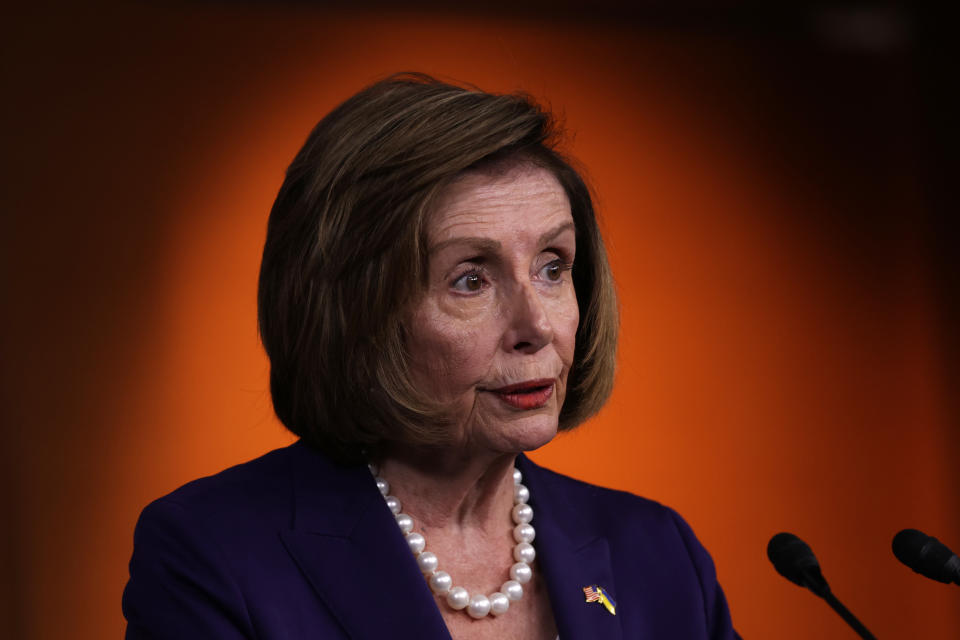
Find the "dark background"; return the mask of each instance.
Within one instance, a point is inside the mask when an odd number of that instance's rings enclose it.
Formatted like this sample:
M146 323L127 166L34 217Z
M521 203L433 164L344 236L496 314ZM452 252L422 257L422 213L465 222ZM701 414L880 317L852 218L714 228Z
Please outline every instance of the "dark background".
M3 484L1 636L26 639L111 637L124 629L119 606L136 514L148 501L191 479L290 442L271 416L253 314L253 290L267 212L286 165L316 119L361 86L394 70L417 69L503 91L526 88L562 112L598 192L623 308L624 336L617 393L595 422L534 456L567 473L648 495L679 508L714 555L738 627L745 637L849 637L826 606L776 576L763 557L765 540L782 528L811 541L837 594L881 637L951 637L960 620L955 594L898 566L888 548L897 529L916 526L960 547L960 476L955 463L960 437L960 270L955 229L956 126L954 16L942 11L884 4L759 7L742 4L571 2L477 2L455 11L438 2L256 3L23 4L7 9L2 38L3 128L2 363Z

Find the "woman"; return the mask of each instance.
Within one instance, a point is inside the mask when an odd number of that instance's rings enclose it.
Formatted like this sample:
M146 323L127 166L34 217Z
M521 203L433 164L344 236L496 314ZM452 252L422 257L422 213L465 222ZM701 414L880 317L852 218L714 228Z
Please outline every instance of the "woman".
M186 486L148 506L139 520L124 602L128 638L557 638L727 638L735 636L711 560L680 516L656 503L575 481L536 466L523 455L596 413L611 390L617 331L616 297L588 191L578 174L555 151L550 118L526 97L493 95L407 74L390 78L353 96L319 123L292 164L271 212L260 277L259 312L261 335L271 363L271 389L276 413L300 442Z

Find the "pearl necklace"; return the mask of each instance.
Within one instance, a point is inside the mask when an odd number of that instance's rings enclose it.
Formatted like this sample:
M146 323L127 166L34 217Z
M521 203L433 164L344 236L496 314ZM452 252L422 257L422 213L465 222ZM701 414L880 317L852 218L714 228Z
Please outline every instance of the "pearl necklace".
M465 610L472 618L479 619L489 614L497 617L508 610L511 602L519 601L523 595L523 585L532 579L531 564L535 557L535 550L531 543L535 537L535 529L530 523L534 510L527 504L530 495L529 490L521 483L522 475L518 469L513 469L514 489L514 506L511 513L514 524L513 535L516 542L513 551L514 564L509 569L510 579L503 583L500 590L489 595L477 594L471 596L463 586L453 586L451 575L438 569L439 560L435 554L425 550L426 542L423 535L413 531L414 523L412 517L402 512L400 501L389 493L389 483L379 475L375 465L369 465L378 487L395 519L432 591L439 596L444 596L448 605L455 610Z

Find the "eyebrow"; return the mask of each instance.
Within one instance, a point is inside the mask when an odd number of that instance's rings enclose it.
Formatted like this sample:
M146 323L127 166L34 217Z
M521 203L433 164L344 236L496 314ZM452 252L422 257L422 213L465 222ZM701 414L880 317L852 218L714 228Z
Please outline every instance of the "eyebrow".
M439 242L428 249L428 253L435 253L451 245L466 245L484 251L492 251L499 250L502 246L500 242L488 238L478 237L456 237Z
M494 251L502 248L501 242L487 238L469 236L471 237L456 237L439 242L428 249L428 253L434 253L452 245L467 245L483 251ZM564 232L571 229L575 230L575 224L572 221L563 223L541 235L538 240L538 244L541 246L548 244Z
M572 229L572 230L576 231L575 225L573 221L569 221L559 225L553 229L542 234L539 239L539 245L545 245L549 243L565 231Z

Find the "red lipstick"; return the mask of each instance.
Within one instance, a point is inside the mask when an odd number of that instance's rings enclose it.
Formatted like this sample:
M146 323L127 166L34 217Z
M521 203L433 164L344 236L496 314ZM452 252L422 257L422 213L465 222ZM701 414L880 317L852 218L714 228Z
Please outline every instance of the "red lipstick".
M522 410L527 410L539 408L545 405L553 394L555 379L540 379L509 385L496 389L488 390L507 404Z

